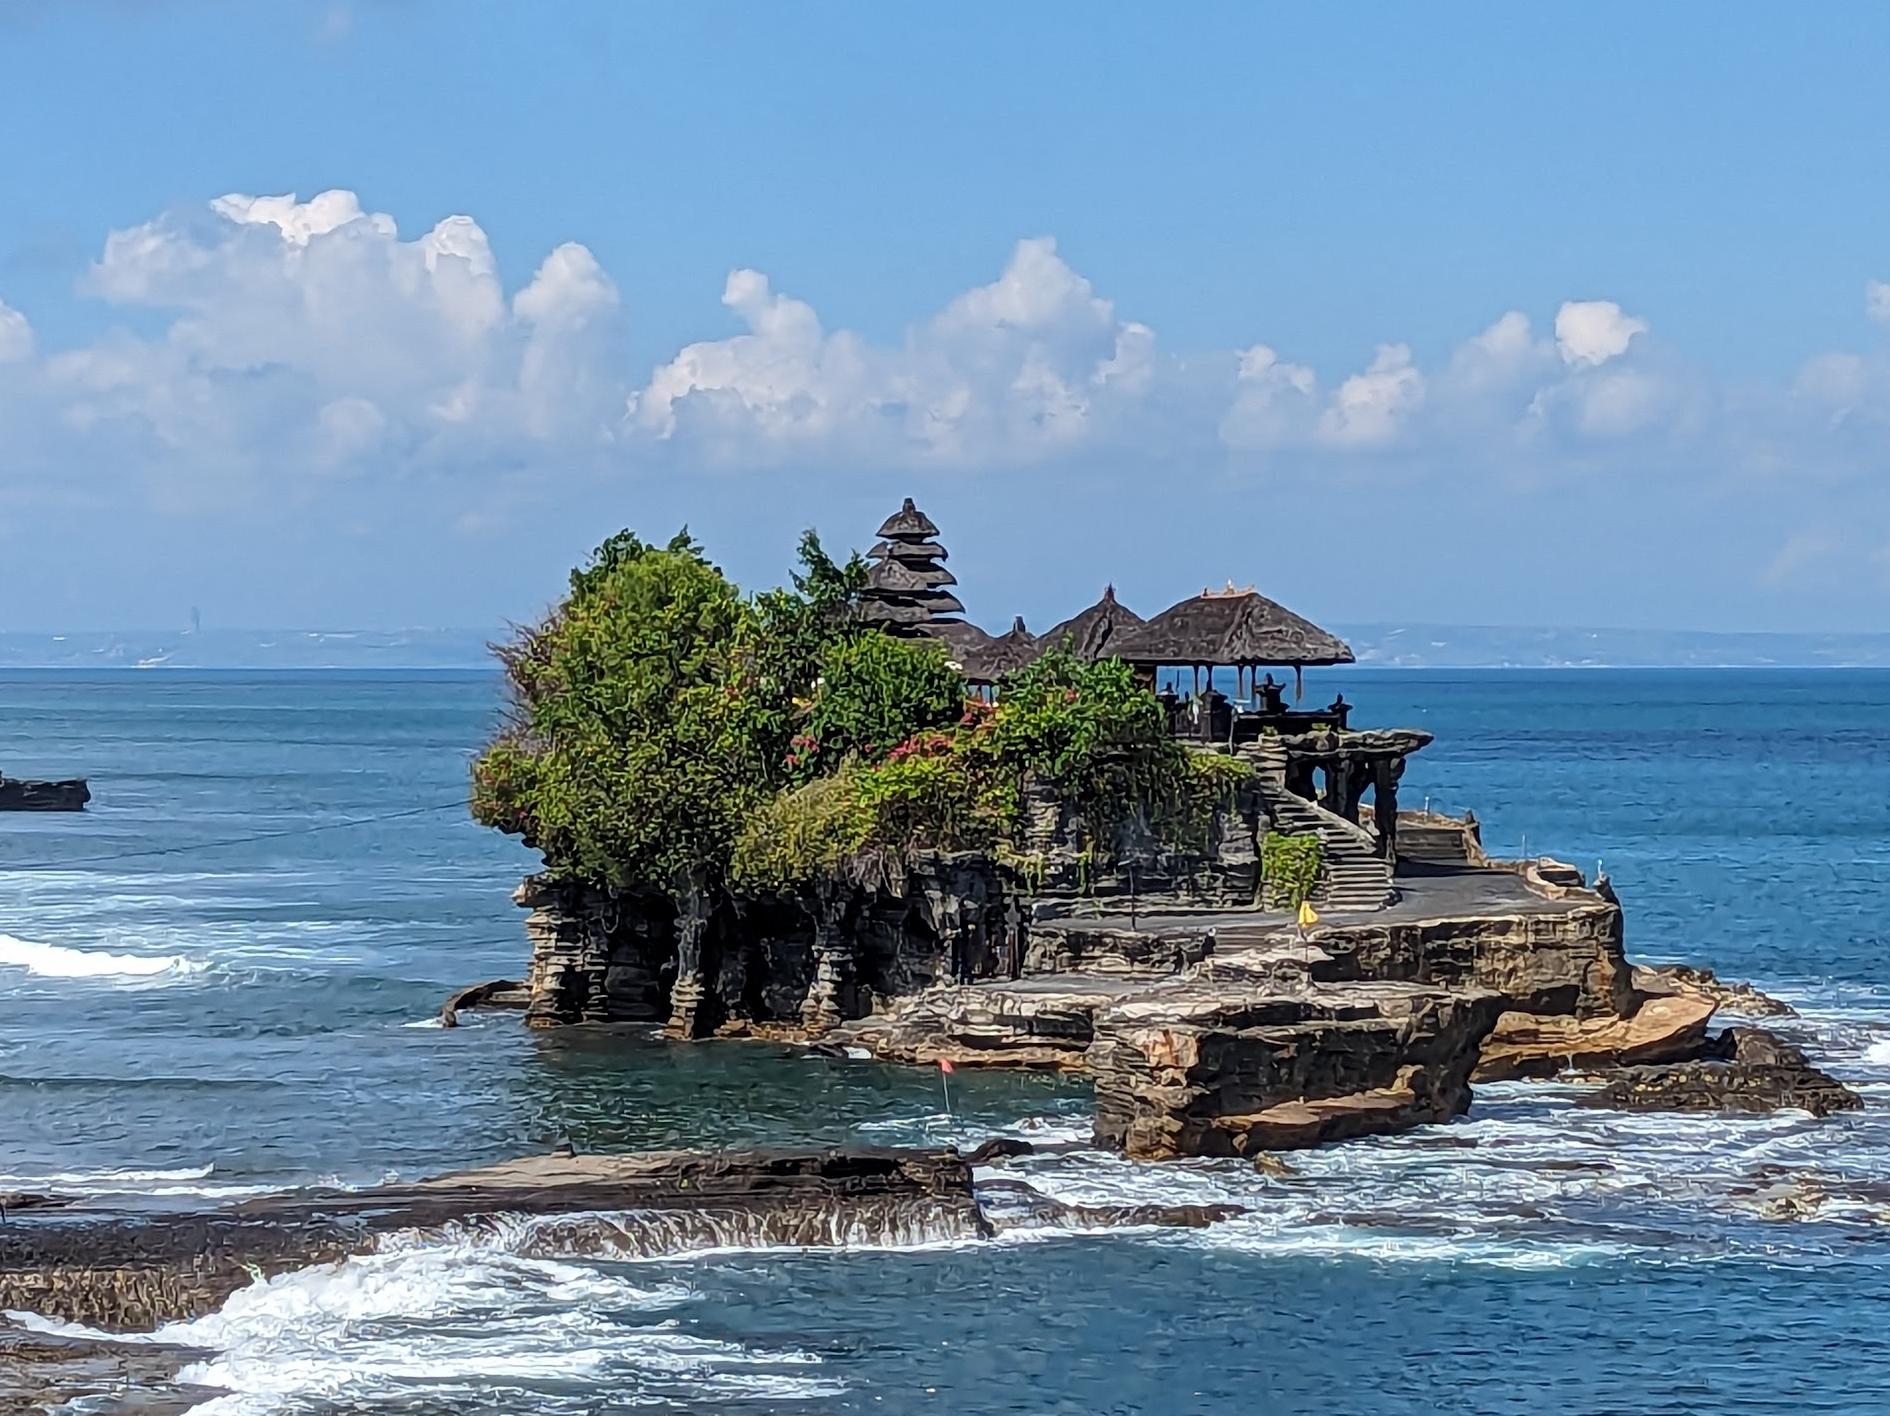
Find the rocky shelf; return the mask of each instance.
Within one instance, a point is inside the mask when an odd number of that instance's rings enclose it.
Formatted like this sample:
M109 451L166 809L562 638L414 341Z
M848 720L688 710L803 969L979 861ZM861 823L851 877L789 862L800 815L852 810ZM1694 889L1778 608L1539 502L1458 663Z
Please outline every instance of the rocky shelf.
M54 1195L8 1196L6 1222L0 1225L0 1307L116 1331L142 1330L213 1311L233 1292L260 1277L365 1252L396 1231L487 1233L522 1252L646 1257L712 1246L841 1245L874 1235L890 1242L937 1238L981 1239L1021 1217L1079 1226L1124 1224L1198 1226L1240 1211L1214 1206L1086 1207L1066 1205L1011 1181L1003 1216L988 1215L973 1188L973 1166L1030 1151L1022 1142L996 1142L975 1153L882 1148L650 1152L637 1154L529 1157L421 1181L350 1190L303 1191L184 1211L140 1211Z

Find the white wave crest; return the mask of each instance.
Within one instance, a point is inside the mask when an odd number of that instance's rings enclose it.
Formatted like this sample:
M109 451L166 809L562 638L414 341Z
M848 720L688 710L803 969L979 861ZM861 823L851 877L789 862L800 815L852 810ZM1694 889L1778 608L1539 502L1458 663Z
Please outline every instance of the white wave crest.
M19 968L34 976L60 978L110 978L131 979L173 975L181 976L201 972L207 965L181 954L159 955L141 955L79 949L25 940L9 934L0 933L0 967Z
M162 1169L108 1168L91 1170L32 1173L0 1173L0 1191L39 1191L93 1195L133 1195L153 1197L195 1197L217 1199L237 1198L277 1192L282 1186L220 1182L206 1184L216 1172L213 1163L197 1167Z
M470 1401L496 1381L530 1390L536 1383L595 1397L628 1389L661 1400L766 1396L787 1400L833 1397L840 1387L807 1372L820 1359L802 1351L761 1352L683 1331L667 1312L695 1298L684 1284L643 1285L593 1267L508 1254L486 1244L420 1243L290 1272L241 1288L215 1313L127 1339L211 1349L216 1355L184 1369L180 1379L222 1388L230 1394L192 1409L201 1416L255 1416L316 1402L365 1403L424 1395L440 1402ZM16 1321L42 1331L86 1336L89 1330L27 1314L12 1314Z

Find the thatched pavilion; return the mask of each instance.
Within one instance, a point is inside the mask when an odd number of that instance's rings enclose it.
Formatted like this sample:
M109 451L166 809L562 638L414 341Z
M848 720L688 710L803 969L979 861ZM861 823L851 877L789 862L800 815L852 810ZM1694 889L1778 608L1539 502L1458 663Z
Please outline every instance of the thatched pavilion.
M1096 603L1054 627L1040 638L1039 642L1045 650L1066 648L1078 657L1091 661L1119 655L1116 645L1124 633L1144 626L1145 621L1117 600L1113 585L1108 585Z
M1002 677L1035 661L1044 651L1047 645L1029 632L1022 617L1015 617L1010 630L1001 636L985 637L983 644L970 648L959 658L967 683L982 690L992 689Z
M1250 588L1238 591L1230 584L1225 591L1205 590L1113 639L1107 652L1143 669L1175 668L1212 671L1216 667L1232 667L1244 676L1261 667L1292 667L1297 677L1305 666L1348 664L1356 658L1348 645L1323 629Z

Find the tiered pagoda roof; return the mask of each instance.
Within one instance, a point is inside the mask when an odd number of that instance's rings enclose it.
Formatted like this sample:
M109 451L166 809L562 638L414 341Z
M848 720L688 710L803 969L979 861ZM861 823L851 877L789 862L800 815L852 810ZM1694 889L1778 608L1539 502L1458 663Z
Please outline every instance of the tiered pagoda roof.
M861 598L861 620L892 634L911 637L927 633L930 625L954 623L948 617L962 614L964 606L947 587L956 583L955 577L941 565L948 553L935 539L939 528L907 497L901 509L879 527L880 540L869 553L871 564Z

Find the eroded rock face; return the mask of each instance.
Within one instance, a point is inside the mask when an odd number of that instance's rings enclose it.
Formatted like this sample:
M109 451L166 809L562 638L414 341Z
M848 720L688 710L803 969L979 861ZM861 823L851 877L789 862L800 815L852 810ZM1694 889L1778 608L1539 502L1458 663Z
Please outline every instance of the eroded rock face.
M1763 993L1748 983L1722 980L1710 969L1684 965L1634 966L1632 978L1635 989L1643 994L1684 994L1707 998L1728 1011L1755 1017L1796 1017L1796 1010L1786 1003Z
M921 1064L947 1059L957 1065L1017 1067L1075 1071L1084 1069L1096 1011L1117 1001L1126 986L1123 981L1065 977L1020 980L1011 983L941 987L894 1001L881 1012L845 1025L830 1035L835 1043L863 1047L884 1060Z
M1483 1045L1473 1080L1486 1081L1549 1077L1565 1071L1682 1060L1696 1055L1704 1043L1715 1006L1711 1000L1692 994L1642 999L1626 1016L1603 1015L1585 1018L1505 1012Z
M1309 986L1297 996L1254 990L1241 997L1225 988L1180 981L1140 993L1097 1013L1087 1065L1096 1080L1096 1140L1137 1159L1238 1155L1301 1148L1351 1136L1386 1133L1459 1115L1469 1106L1469 1079L1481 1043L1504 1006L1499 996L1397 983Z
M1810 1063L1801 1049L1759 1028L1729 1028L1698 1050L1696 1058L1666 1065L1627 1067L1612 1074L1600 1090L1583 1099L1584 1105L1627 1110L1764 1114L1792 1107L1820 1116L1862 1108L1862 1097Z

